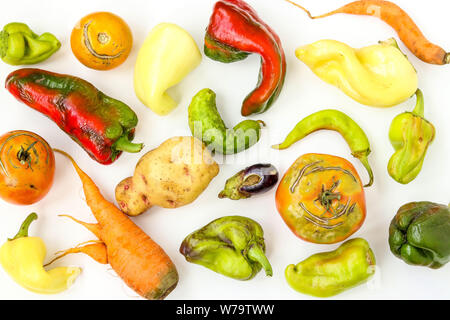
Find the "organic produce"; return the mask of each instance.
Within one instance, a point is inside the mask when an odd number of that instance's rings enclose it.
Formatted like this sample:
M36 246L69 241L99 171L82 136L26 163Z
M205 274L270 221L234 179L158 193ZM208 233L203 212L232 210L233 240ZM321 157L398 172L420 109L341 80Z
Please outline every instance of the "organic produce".
M140 159L136 167L133 177L126 178L117 185L115 192L117 202L124 213L133 216L139 215L155 205L165 208L175 208L186 205L194 201L206 188L210 182L219 173L219 167L203 144L198 140L192 137L174 137L165 141L157 148L150 151Z
M433 64L441 65L450 63L450 54L440 47L428 41L415 23L405 11L392 2L380 0L362 0L352 2L338 9L319 16L312 16L308 10L289 0L285 0L303 9L308 14L311 19L324 18L335 14L342 13L357 15L365 15L377 17L391 26L397 33L402 41L415 56L425 62Z
M215 220L186 237L182 243L180 249L180 253L184 255L187 261L198 264L231 278L239 280L251 280L263 267L267 276L272 276L272 269L268 260L265 255L265 245L263 235L263 230L257 222L249 218L238 216L227 216Z
M260 134L261 126L265 126L264 122L252 120L245 120L239 123L231 130L227 128L218 111L216 105L216 94L210 89L205 89L201 90L194 96L188 109L189 125L191 132L193 136L203 141L211 151L227 154L231 154L238 153L247 149L258 142L260 138Z
M76 25L72 31L70 40L72 50L75 56L81 63L90 68L98 70L107 70L112 69L122 64L127 58L131 50L133 41L131 30L126 22L118 16L109 12L96 12L83 17Z
M413 202L403 205L398 211L391 223L389 229L389 245L391 250L394 255L410 265L425 266L434 269L440 268L450 261L450 210L449 206L423 201L425 202Z
M245 59L251 52L261 55L261 66L257 86L244 100L241 111L243 116L248 116L252 114L265 112L275 101L280 93L283 86L286 72L286 60L280 39L274 31L258 17L257 13L245 2L241 0L222 0L216 2L206 31L204 49L205 54L212 59L220 62L229 63Z
M399 49L395 40L391 39L378 44L358 49L354 49L343 43L333 40L322 40L306 46L300 47L296 50L296 57L303 62L322 80L339 88L347 95L361 104L376 107L391 107L399 104L410 98L417 91L418 79L416 71L407 58Z
M280 214L288 226L296 235L304 240L315 243L324 244L336 243L346 239L359 229L365 220L366 212L365 196L361 181L355 169L349 161L339 157L320 154L305 154L297 159L285 174L278 187L276 194L276 205Z
M390 141L396 152L391 157L388 164L388 172L393 179L400 183L406 184L415 179L421 170L428 147L434 139L435 135L435 129L433 125L424 118L424 103L422 91L416 90L417 101L415 109L411 112L405 112L395 117L391 124L389 135Z
M367 241L361 238L355 238L344 243L334 251L315 254L296 265L290 264L285 271L285 277L290 286L297 291L306 294L318 297L330 297L366 282L375 272L375 257Z
M168 89L178 84L191 72L200 64L202 57L198 47L191 35L181 27L171 23L162 23L153 28L139 51L134 71L134 83L135 93L142 103L159 115L168 115L178 104L167 92Z
M40 36L36 34L24 23L13 22L6 25L0 33L0 56L3 61L11 65L25 65L36 64L47 59L52 55L60 48L61 44L55 36L49 33L45 33Z
M68 75L58 74L43 70L26 68L14 71L6 78L6 87L13 96L30 107L42 113L51 119L89 154L91 158L102 164L110 164L116 160L123 151L130 152L139 152L144 145L131 143L138 120L136 114L125 104L104 94L87 81Z
M23 205L29 205L37 202L43 198L49 191L53 184L55 168L55 158L52 149L44 139L33 132L17 130L18 131L12 131L0 136L0 197L4 200L14 204Z
M232 177L227 180L225 186L224 190L219 193L218 198L228 198L234 200L236 200L248 198L254 195L266 192L275 186L278 181L278 171L272 164L255 164L240 171Z
M82 269L75 267L59 267L46 271L43 266L43 262L46 254L46 246L41 238L28 236L28 230L30 225L37 217L37 213L32 213L26 219L21 226L19 231L15 237L7 241L0 249L0 263L4 269L16 283L29 290L37 293L46 294L53 294L61 292L69 288L80 273Z
M102 196L99 189L87 174L83 172L69 155L62 151L56 150L70 159L82 182L86 201L98 223L85 223L70 216L66 216L90 230L101 241L85 246L77 247L75 251L85 253L98 262L103 263L107 262L125 283L137 293L147 299L164 299L176 286L178 282L178 274L174 265L163 249L116 207Z
M339 132L348 144L354 157L360 160L366 169L369 175L370 181L365 187L371 186L373 183L373 173L367 158L371 151L368 139L365 133L355 121L342 112L330 109L328 110L324 110L314 113L300 121L288 135L285 139L283 143L272 146L272 148L281 150L289 147L296 142L302 139L313 132L324 129L329 130L333 130Z

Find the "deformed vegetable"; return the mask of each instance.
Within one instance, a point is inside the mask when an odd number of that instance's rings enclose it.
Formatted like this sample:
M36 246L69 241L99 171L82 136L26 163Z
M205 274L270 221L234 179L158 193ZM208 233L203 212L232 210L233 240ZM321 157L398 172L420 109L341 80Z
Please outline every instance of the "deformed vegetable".
M391 157L388 164L388 171L391 177L399 183L406 184L415 179L421 170L428 147L434 139L435 135L435 129L433 125L424 118L424 103L422 91L417 90L416 94L417 98L416 108L411 112L405 112L395 117L391 124L389 134L390 141L396 152Z
M255 11L245 2L241 0L221 0L216 2L205 36L204 52L210 58L220 62L229 63L245 59L251 52L261 55L261 66L257 86L244 100L241 111L243 116L248 116L252 114L265 112L275 101L279 95L283 86L286 72L286 59L279 37L269 26L260 19Z
M0 197L4 200L14 204L23 205L29 205L37 202L47 195L53 184L55 168L55 159L53 151L47 142L41 137L33 132L19 130L12 131L0 136Z
M110 164L116 160L123 151L137 153L143 148L143 144L137 144L130 142L134 137L135 128L138 121L137 116L131 108L125 104L104 94L87 81L73 76L60 74L38 69L25 68L14 71L6 78L6 88L17 100L42 113L51 119L89 154L91 158L102 164Z
M430 42L423 34L416 24L406 12L393 2L381 0L362 0L352 2L338 9L319 16L312 16L308 10L289 0L285 0L303 9L308 14L311 19L324 18L335 14L342 13L357 15L365 15L377 17L391 26L397 33L402 41L416 57L427 63L441 65L450 63L450 53L446 52L443 48Z
M99 189L88 175L80 169L74 160L66 153L59 150L54 150L69 158L82 182L86 201L98 223L86 223L69 216L65 215L88 229L100 240L95 243L67 250L67 253L76 252L81 252L88 255L99 263L109 263L112 268L126 284L143 298L154 300L164 299L176 286L178 282L178 274L174 264L161 247L115 206L103 197Z
M396 215L391 222L389 229L389 245L391 250L394 255L410 265L425 266L433 269L437 269L443 266L450 261L450 210L449 206L424 201L422 202L413 202L403 205L398 211Z
M23 287L31 291L42 294L55 294L64 291L70 287L82 270L76 267L59 267L46 271L43 266L43 262L46 254L46 247L41 238L28 236L28 231L30 224L37 219L37 213L31 213L22 224L19 231L15 237L7 241L0 249L0 263L4 269L13 279L17 283Z
M297 159L284 175L278 186L276 193L276 205L280 214L290 229L300 238L313 243L328 244L343 241L357 231L364 222L366 215L366 209L364 189L357 173L352 164L343 158L329 155L317 154L305 154Z
M142 103L159 115L168 115L178 104L166 91L180 82L192 71L200 64L202 57L196 43L190 34L182 28L172 23L161 23L154 28L147 37L138 54L134 72L134 83L135 93Z
M285 277L290 286L297 291L306 294L318 297L330 297L366 282L375 272L375 257L367 241L361 238L355 238L344 243L334 251L314 254L305 260L295 265L289 265L285 271Z
M182 243L180 249L180 253L184 255L187 261L198 264L231 278L239 280L247 280L252 279L263 267L267 276L272 276L272 268L268 260L265 255L265 245L263 235L263 230L257 222L249 218L240 216L227 216L215 220L186 237Z
M417 91L418 79L416 71L405 55L400 51L395 40L391 39L378 44L358 49L354 49L343 43L333 40L322 40L306 46L300 47L296 50L296 57L303 62L322 80L341 89L344 93L361 104L376 107L391 107L399 104L410 98Z
M266 192L275 186L278 181L278 171L272 164L255 164L240 171L232 177L227 180L225 186L224 190L219 193L218 198L228 198L234 200L236 200L248 198L256 194L260 194Z
M259 141L260 137L261 126L265 126L264 122L252 120L245 120L236 125L233 129L228 129L222 119L216 107L216 94L210 89L205 88L198 92L193 98L188 108L189 124L190 129L193 136L201 140L207 145L210 150L225 154L231 154L238 153L247 149L255 144Z
M373 173L367 158L371 151L368 139L365 133L356 122L344 113L337 110L328 109L330 110L324 110L314 113L300 121L288 135L285 139L283 143L272 146L275 149L286 149L296 142L302 139L313 132L324 129L337 131L343 136L350 148L353 156L361 161L368 173L370 180L365 186L366 187L373 185Z
M57 51L61 46L61 44L55 36L49 33L45 33L40 36L36 34L24 23L13 22L5 25L2 31L0 31L0 56L3 61L11 65L25 65L36 64L47 59Z
M109 12L94 12L82 18L75 26L72 31L70 41L72 50L75 56L81 63L90 68L98 70L110 70L122 64L127 58L132 48L133 39L131 31L128 25L121 17Z
M219 167L210 153L200 141L192 137L174 137L165 141L157 148L150 151L140 159L136 167L133 177L129 177L121 181L116 187L115 194L117 202L122 211L128 215L135 216L144 212L152 206L159 206L165 208L175 208L186 205L194 201L206 188L219 171Z

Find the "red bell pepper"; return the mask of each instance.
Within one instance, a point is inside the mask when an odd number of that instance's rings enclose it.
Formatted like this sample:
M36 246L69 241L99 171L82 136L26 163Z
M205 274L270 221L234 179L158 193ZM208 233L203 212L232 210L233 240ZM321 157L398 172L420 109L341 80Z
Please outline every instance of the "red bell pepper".
M286 72L286 60L280 39L272 29L258 17L257 13L245 2L241 0L221 0L216 3L206 32L204 50L206 55L212 59L227 63L233 62L244 59L251 53L258 53L261 57L261 68L257 86L246 98L243 103L241 112L243 116L265 112L277 98L283 86Z
M104 94L88 82L79 78L38 69L25 68L14 71L6 78L6 89L20 101L50 118L88 153L92 158L102 164L110 164L118 158L122 151L131 152L139 152L144 145L131 143L138 120L132 109L125 104Z

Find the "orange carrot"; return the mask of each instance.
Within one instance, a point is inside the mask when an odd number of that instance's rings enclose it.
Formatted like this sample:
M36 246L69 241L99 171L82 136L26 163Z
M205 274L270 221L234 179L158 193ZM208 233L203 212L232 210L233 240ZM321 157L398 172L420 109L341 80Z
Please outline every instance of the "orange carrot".
M67 251L86 253L98 261L105 259L101 244L106 247L106 260L127 285L143 297L149 299L163 299L174 289L178 282L178 274L173 263L161 247L157 244L123 213L114 205L106 200L101 194L99 189L87 174L81 170L71 156L64 152L54 149L68 158L72 163L82 182L86 201L98 223L94 224L85 223L71 218L86 227L100 239L99 243L93 245L70 249Z
M55 254L60 254L44 266L48 266L57 260L69 254L76 253L83 253L89 256L93 259L99 263L104 264L108 264L107 252L106 247L104 243L98 240L91 240L93 241L88 241L80 244L73 248L58 252ZM67 216L71 219L73 217Z
M406 12L398 6L390 1L378 0L361 0L352 2L338 9L322 15L316 16L312 16L310 12L298 4L290 0L286 1L300 8L306 12L311 19L316 19L326 17L340 13L374 16L379 18L391 26L397 33L402 41L414 55L426 63L441 65L450 64L450 53L448 53L441 47L430 42L423 34L416 24Z

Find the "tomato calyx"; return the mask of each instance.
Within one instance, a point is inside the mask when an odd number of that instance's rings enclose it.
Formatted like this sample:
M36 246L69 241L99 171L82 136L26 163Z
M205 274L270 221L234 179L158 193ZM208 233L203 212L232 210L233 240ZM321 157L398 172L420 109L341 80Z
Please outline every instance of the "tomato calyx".
M20 147L20 149L17 154L17 158L22 165L24 165L27 163L29 168L33 171L30 151L35 145L38 141L35 141L26 149L25 150L23 146Z

